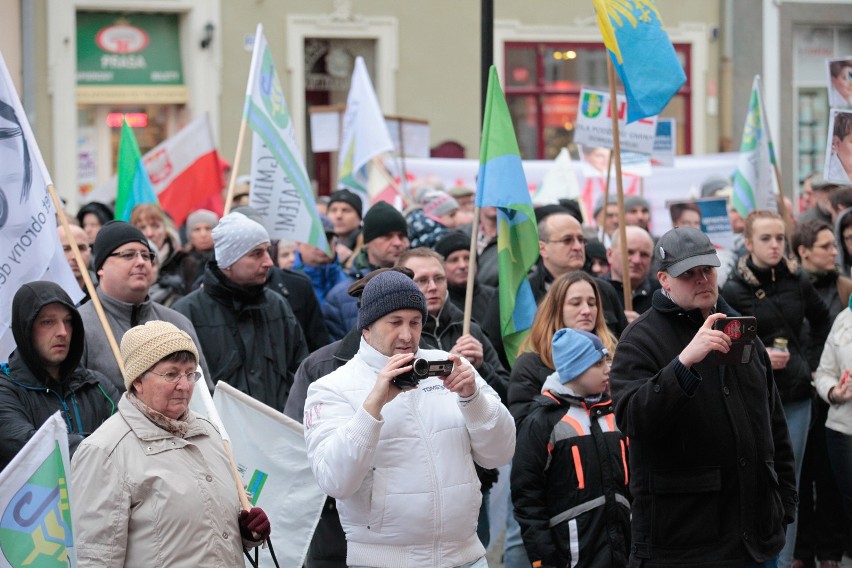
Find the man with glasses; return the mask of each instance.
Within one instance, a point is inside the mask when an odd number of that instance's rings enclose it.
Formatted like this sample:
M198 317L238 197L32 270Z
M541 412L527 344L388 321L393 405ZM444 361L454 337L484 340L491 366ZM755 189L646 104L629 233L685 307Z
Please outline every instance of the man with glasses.
M93 267L99 279L97 293L116 342L120 342L124 333L132 327L154 320L167 321L190 335L198 345L198 339L193 324L185 317L174 310L151 301L148 295L149 288L156 279L156 258L150 243L139 229L124 221L110 221L103 226L96 237L93 249ZM119 367L92 302L88 302L79 309L86 332L85 350L81 362L83 366L100 372L107 376L120 392L124 392L124 383ZM200 353L200 364L207 380L209 389L213 387L204 354Z
M271 245L268 233L261 224L238 212L232 212L222 218L213 232L215 258L206 265L202 287L175 303L174 308L192 321L198 331L199 345L208 355L214 383L221 380L278 411L283 411L299 364L308 354L306 340L289 304L282 296L266 286L267 276L273 264L269 251Z
M792 521L798 501L792 448L785 417L766 350L757 338L742 346L745 357L718 360L731 351L732 339L743 329L723 318L738 315L718 294L716 268L721 264L709 238L697 228L685 227L669 230L656 243L661 289L654 292L651 308L632 322L620 337L610 376L617 425L630 439L630 492L632 496L632 538L630 566L713 566L774 567L785 540L785 526ZM724 331L714 328L717 321L726 326Z
M539 215L538 224L540 258L528 277L537 304L541 302L553 281L566 273L583 269L585 262L585 245L586 241L581 223L564 208L546 209L545 215ZM601 296L606 324L617 337L624 329L628 323L617 293L610 283L600 279L596 279Z

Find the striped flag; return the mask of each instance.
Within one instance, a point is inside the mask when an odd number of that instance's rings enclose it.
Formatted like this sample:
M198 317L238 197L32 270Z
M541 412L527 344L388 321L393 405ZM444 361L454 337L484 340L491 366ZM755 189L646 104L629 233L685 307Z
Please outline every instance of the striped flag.
M658 115L685 82L686 77L669 38L663 29L660 14L652 0L593 0L596 16L604 41L616 70L624 86L627 103L627 122L631 123L646 117Z
M777 200L780 190L775 168L776 161L761 94L761 82L759 76L755 76L743 133L738 164L734 177L733 205L744 218L751 210L777 210Z
M347 100L346 110L343 119L343 129L339 154L338 175L339 186L347 188L359 194L365 206L373 200L368 193L368 185L369 171L373 158L395 149L363 58L359 56L356 59Z
M115 210L115 219L129 222L132 210L136 205L144 203L159 203L145 167L138 144L131 128L125 118L123 122L119 147L117 165L117 192Z
M496 69L493 65L490 70L484 117L476 198L478 207L496 206L498 214L499 295L501 330L508 361L513 364L521 343L532 325L537 306L527 276L539 255L537 225L523 169L519 150L508 107L500 87Z
M292 120L269 48L263 32L263 25L258 23L248 81L243 115L253 132L250 204L263 217L272 239L284 239L304 242L332 254L319 217L312 188L296 139Z
M36 432L0 474L0 558L0 567L64 568L77 566L72 530L69 485L70 465L66 424L56 411Z

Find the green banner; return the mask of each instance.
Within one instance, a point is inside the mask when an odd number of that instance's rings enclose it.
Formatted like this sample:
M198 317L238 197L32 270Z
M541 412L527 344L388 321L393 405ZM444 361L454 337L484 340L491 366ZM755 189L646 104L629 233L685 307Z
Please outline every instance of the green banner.
M179 14L122 13L118 12L77 12L77 86L170 86L183 85L180 45Z

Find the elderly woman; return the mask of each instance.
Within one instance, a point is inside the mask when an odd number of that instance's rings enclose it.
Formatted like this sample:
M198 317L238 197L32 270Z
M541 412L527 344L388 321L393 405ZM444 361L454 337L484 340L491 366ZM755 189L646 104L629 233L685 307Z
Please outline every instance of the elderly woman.
M126 393L119 402L118 411L81 444L72 461L73 504L72 513L79 566L243 566L243 546L255 546L269 536L270 524L264 512L258 508L241 512L236 486L221 437L211 423L188 409L198 374L197 370L198 350L189 335L164 321L151 321L126 332L121 342Z

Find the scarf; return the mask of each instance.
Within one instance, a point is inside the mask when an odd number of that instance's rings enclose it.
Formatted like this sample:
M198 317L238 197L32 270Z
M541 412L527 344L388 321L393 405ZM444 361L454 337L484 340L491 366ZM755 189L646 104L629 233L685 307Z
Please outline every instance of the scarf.
M129 402L153 423L157 426L177 437L184 438L188 428L189 409L177 419L171 419L150 407L138 398L134 392L129 391L125 394Z

